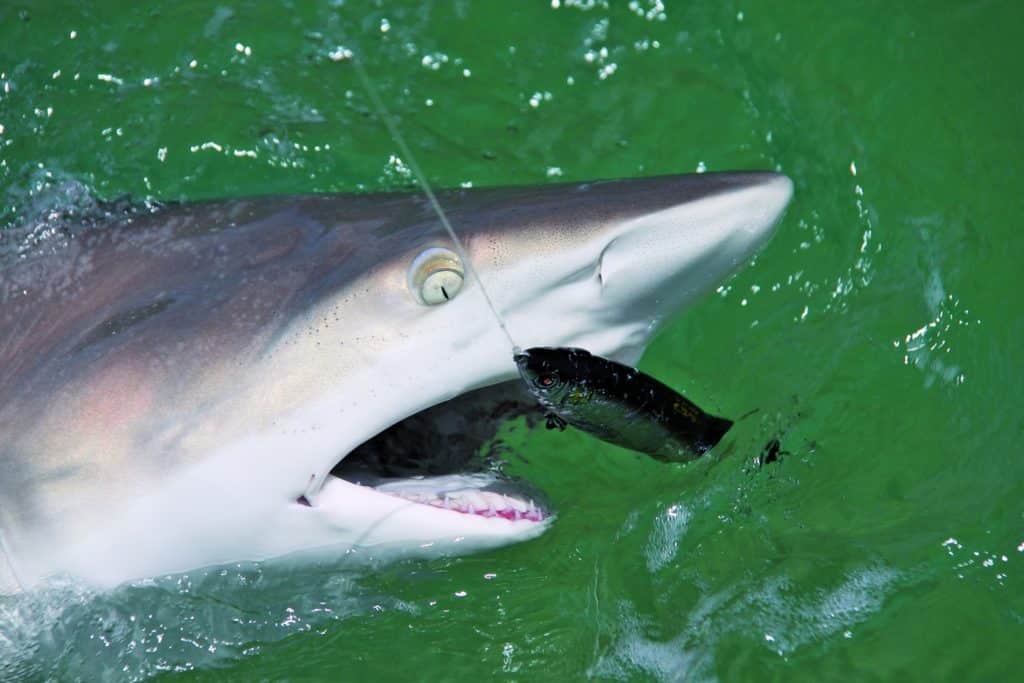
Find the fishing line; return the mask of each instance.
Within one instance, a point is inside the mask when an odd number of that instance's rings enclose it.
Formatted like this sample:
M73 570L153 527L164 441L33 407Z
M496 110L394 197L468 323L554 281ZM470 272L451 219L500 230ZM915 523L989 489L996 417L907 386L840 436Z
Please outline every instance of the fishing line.
M25 588L14 566L13 558L9 548L6 543L2 529L0 529L0 554L3 558L7 567L9 575L20 591L24 592Z
M387 109L358 57L353 52L351 60L357 74L371 101L385 125L389 133L426 196L433 210L451 239L466 270L479 287L485 301L500 329L511 345L514 353L519 353L521 349L511 336L504 320L496 308L475 268L472 264L462 243L450 223L446 214L407 144L398 129L397 124Z

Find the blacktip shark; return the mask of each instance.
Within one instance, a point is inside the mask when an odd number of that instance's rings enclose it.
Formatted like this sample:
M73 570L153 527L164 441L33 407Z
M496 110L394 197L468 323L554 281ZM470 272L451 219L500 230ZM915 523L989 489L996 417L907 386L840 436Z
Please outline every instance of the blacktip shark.
M29 588L55 575L78 577L101 587L224 563L309 554L382 558L465 553L536 538L550 524L553 514L508 483L496 487L494 475L451 472L438 476L346 478L339 463L382 431L475 390L516 379L512 350L422 194L340 194L197 202L114 219L107 224L73 232L63 246L0 262L0 579L6 592ZM512 188L448 191L439 195L474 267L519 345L582 347L625 363L635 363L663 320L710 289L746 262L766 242L792 195L792 181L774 172L739 172Z

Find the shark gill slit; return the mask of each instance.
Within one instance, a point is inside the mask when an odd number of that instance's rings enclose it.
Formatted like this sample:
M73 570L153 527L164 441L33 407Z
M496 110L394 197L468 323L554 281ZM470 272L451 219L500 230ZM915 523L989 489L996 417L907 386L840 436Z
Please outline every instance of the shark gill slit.
M397 124L385 106L362 63L360 57L353 53L351 61L356 72L373 105L403 157L407 159L409 167L427 198L432 208L454 245L457 253L462 260L466 270L479 287L486 304L494 317L499 328L511 345L514 354L521 353L521 348L512 338L504 319L496 308L460 239L457 235L411 150L399 130ZM448 292L444 292L445 299L449 301Z

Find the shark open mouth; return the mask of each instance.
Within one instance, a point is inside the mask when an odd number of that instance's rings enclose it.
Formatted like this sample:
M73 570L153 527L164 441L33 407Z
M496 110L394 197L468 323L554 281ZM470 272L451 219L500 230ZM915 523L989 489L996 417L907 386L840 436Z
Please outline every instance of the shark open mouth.
M373 436L348 454L331 470L330 475L385 495L455 513L514 521L542 522L553 516L542 493L524 480L509 477L502 472L502 444L493 439L503 422L520 416L535 417L537 405L516 380L472 391L415 413ZM298 502L309 504L303 497Z

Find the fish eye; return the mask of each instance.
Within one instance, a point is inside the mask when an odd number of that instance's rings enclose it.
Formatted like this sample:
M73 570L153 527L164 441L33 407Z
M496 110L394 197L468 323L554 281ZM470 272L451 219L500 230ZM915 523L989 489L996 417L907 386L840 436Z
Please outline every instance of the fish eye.
M418 303L431 306L445 303L455 297L462 287L464 280L464 268L458 255L448 249L440 247L430 247L423 251L413 259L408 271L408 288Z
M539 385L545 388L549 388L555 385L558 381L556 376L551 374L545 374L539 376L537 382Z

